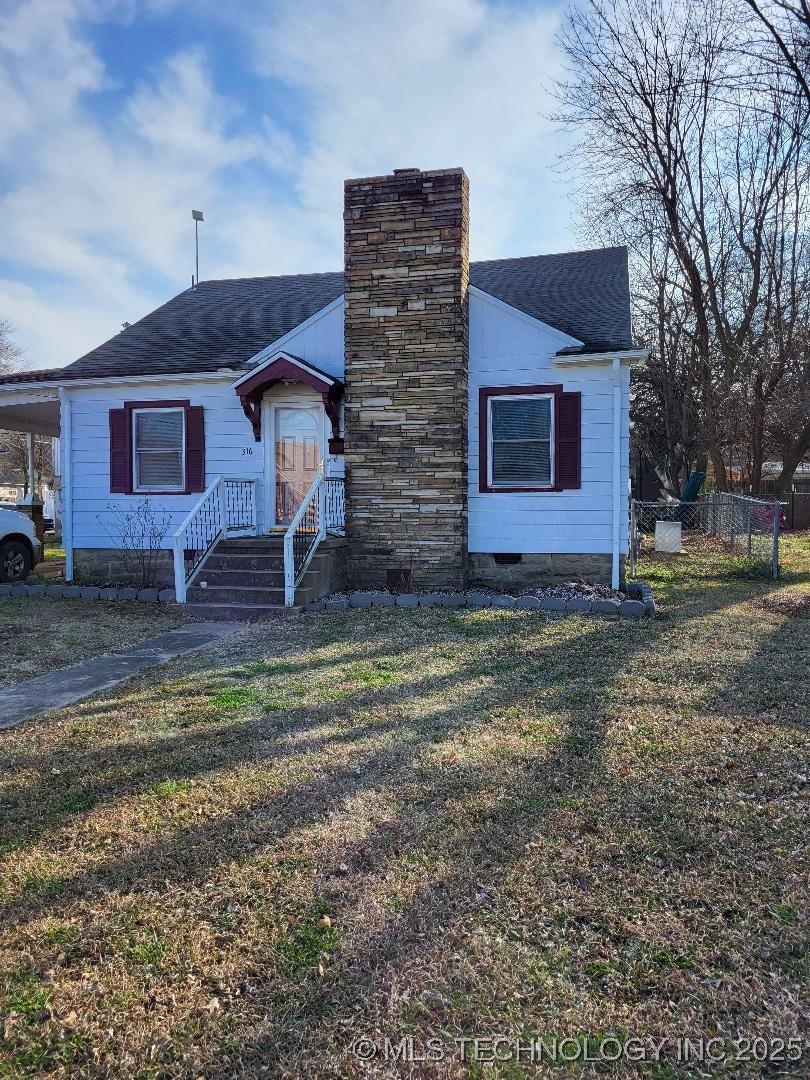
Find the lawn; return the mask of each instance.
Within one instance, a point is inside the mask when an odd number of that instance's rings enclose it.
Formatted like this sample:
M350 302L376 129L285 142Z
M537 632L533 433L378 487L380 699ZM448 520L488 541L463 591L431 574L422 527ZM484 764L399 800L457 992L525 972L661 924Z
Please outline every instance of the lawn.
M176 610L155 604L133 604L113 602L87 602L79 600L56 600L3 597L0 601L0 689L109 651L136 643L180 624L182 620Z
M807 669L810 622L794 598L810 592L810 543L798 538L782 583L750 577L751 567L713 554L642 565L659 598L659 619L640 622L528 612L379 609L311 616L255 628L41 723L31 722L0 738L0 968L1 1076L141 1077L292 1077L541 1075L762 1076L766 1066L743 1060L705 1068L675 1060L675 1038L718 1036L723 1053L747 1055L734 1038L784 1039L806 1031L809 965L806 931L808 731ZM472 1036L573 1037L593 1055L609 1036L668 1039L658 1063L558 1068L558 1064L471 1064ZM384 1061L386 1037L405 1054L444 1056L444 1061ZM805 1059L773 1070L808 1075Z

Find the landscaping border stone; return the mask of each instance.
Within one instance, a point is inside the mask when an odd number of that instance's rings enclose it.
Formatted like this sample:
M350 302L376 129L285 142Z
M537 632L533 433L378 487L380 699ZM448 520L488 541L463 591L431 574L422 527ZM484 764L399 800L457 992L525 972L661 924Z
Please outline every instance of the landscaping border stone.
M628 584L625 594L628 598L622 600L589 595L567 596L546 595L539 597L530 594L517 596L474 589L464 592L393 593L386 590L368 590L337 594L317 600L307 605L304 610L313 613L326 610L365 609L396 606L406 608L456 608L485 609L490 607L508 610L587 614L604 614L624 618L639 618L656 615L655 604L651 588L644 583L635 582Z
M522 595L518 597L475 589L466 592L392 593L386 590L361 591L322 598L306 606L305 611L340 610L349 608L396 607L491 608L565 612L611 614L626 618L655 617L656 605L651 587L643 582L628 582L625 591L628 598L622 601L598 597L580 596L571 597ZM32 597L52 599L112 600L148 603L175 604L174 589L138 589L132 586L108 587L70 585L20 585L0 584L0 597Z
M0 598L8 596L51 599L102 600L136 601L146 603L175 604L175 589L138 589L134 587L106 587L73 585L0 584Z
M637 581L627 583L625 591L629 597L644 604L646 613L649 617L655 617L656 613L656 606L652 590L648 583Z

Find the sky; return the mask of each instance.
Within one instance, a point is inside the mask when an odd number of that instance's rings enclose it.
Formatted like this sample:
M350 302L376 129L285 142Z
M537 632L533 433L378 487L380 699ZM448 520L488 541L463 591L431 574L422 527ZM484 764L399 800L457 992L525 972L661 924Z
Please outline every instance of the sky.
M200 209L200 276L204 279L336 270L342 267L342 182L348 177L387 173L398 167L465 167L471 183L471 257L483 259L561 251L575 246L575 201L557 161L565 143L552 120L548 87L560 69L555 34L564 9L553 0L103 0L0 0L0 320L9 320L28 367L57 367L72 361L189 286L194 268L193 209Z

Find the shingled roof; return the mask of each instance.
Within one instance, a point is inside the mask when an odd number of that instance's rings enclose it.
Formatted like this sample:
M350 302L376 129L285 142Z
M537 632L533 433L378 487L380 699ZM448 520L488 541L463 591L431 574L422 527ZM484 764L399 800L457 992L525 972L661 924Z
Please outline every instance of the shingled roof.
M338 272L300 275L201 281L62 370L29 374L43 380L116 377L130 375L199 373L242 366L254 355L343 294L343 274ZM582 341L588 351L631 349L629 282L626 247L614 247L585 251L471 263L470 283L504 302Z

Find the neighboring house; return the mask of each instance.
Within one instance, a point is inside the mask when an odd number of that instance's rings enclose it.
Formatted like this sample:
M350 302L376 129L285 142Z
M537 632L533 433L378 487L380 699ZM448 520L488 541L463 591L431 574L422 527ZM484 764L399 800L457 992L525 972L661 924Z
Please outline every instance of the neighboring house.
M63 534L70 573L78 578L114 576L120 557L112 540L115 509L145 500L170 519L161 574L191 600L262 606L298 588L299 601L348 582L349 587L456 588L473 581L505 589L532 582L578 578L620 584L627 543L630 365L645 358L631 339L627 255L624 247L468 264L468 185L462 169L409 171L345 182L345 272L200 282L66 368L0 379L0 425L61 437ZM281 537L287 534L283 581Z
M0 463L0 502L7 503L17 503L22 498L25 493L25 477L21 469L11 469L3 470Z

